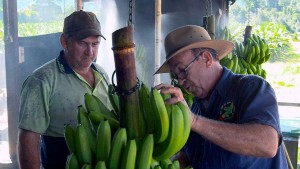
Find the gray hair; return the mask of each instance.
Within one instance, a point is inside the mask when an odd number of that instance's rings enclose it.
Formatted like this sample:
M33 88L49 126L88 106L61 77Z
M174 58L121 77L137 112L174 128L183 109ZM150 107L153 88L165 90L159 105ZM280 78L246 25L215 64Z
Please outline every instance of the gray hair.
M194 55L200 54L199 53L200 51L207 50L209 53L210 51L210 53L213 57L214 61L218 61L219 60L217 54L217 53L214 49L210 48L195 48L191 49Z

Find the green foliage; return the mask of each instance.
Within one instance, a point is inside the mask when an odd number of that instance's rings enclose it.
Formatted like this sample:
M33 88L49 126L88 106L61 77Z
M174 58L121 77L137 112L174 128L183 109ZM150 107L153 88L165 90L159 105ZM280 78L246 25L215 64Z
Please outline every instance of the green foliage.
M3 21L0 21L0 42L1 46L4 46L4 30Z
M300 62L299 58L294 60L294 59L287 62L280 62L270 63L272 62L267 63L264 66L268 73L268 79L272 85L273 86L276 88L299 88L300 84Z
M38 23L19 23L19 35L20 37L33 36L45 34L60 32L62 32L63 26L63 25L62 21L56 21L58 22L54 22Z
M270 60L272 62L280 60L284 60L290 58L286 54L292 50L290 43L292 39L291 33L287 31L286 27L285 26L278 23L269 22L265 22L260 25L253 27L252 33L258 35L266 40L269 46L271 52L271 56L272 56Z
M241 1L237 1L234 5L230 6L230 13L229 17L231 22L238 22L243 24L254 25L258 25L264 22L272 22L279 23L286 26L287 30L291 32L300 32L300 2L298 1L281 0L279 1L269 0L265 1L255 0L243 0Z
M297 153L298 151L297 159L297 163L298 165L297 169L299 169L300 167L299 162L300 164L300 146L298 146L298 150Z
M18 12L18 21L22 23L27 22L49 22L63 20L64 16L64 13L63 13L65 6L62 6L60 1L56 0L36 0L34 1L26 4L26 7L24 3L25 2L18 2L18 7L20 4L21 8Z

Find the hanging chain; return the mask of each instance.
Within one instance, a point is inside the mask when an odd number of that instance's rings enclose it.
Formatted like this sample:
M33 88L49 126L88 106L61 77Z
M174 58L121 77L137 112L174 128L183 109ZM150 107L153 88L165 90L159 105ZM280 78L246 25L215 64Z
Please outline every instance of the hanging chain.
M137 78L137 82L135 86L128 90L125 90L120 88L115 85L114 81L114 77L116 73L116 71L114 71L112 75L112 81L113 89L110 94L114 94L115 93L120 96L128 95L126 96L130 95L135 92L141 87L141 83L138 77Z
M210 14L211 16L213 12L212 7L212 0L209 0L210 4Z
M206 12L206 16L203 17L203 25L204 29L208 30L207 29L208 25L208 12L209 4L209 0L206 0L205 10Z
M134 0L129 0L129 16L128 25L132 25L134 20L134 7L135 3Z
M208 12L209 4L209 0L206 0L206 8L205 6L206 12L206 16L208 16Z

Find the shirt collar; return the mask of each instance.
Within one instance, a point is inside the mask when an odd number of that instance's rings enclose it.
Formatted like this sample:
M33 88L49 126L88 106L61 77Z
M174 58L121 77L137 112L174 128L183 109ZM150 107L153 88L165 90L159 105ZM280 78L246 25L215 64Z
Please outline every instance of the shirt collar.
M231 88L232 84L232 80L228 80L231 79L232 79L233 74L228 68L224 67L223 68L223 73L216 86L215 91L217 91L222 97L226 97L230 88Z
M57 65L58 63L58 67L60 71L60 72L68 74L72 74L75 73L67 63L64 57L64 53L63 50L62 50L59 55L57 59L56 58ZM96 67L94 63L92 63L91 67L95 70L101 74L102 74L100 70Z

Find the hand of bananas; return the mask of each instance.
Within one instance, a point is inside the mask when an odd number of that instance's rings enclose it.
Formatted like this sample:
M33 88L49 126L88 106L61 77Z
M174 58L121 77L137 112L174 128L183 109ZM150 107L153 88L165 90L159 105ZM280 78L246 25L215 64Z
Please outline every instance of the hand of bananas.
M162 94L156 89L151 90L143 83L139 90L139 101L141 106L140 113L145 119L145 134L144 138L129 139L127 129L120 127L119 118L119 113L123 113L121 110L113 111L109 110L96 96L89 94L85 94L85 106L78 106L78 124L75 129L69 125L65 125L65 139L70 152L66 162L66 169L94 168L95 169L151 169L158 168L167 169L169 168L180 169L179 161L172 161L169 159L183 147L187 140L190 132L190 120L189 109L180 102L171 106L167 110ZM116 98L109 100L115 102L114 108L117 109ZM136 126L141 125L139 122Z
M173 78L171 73L170 75L171 80L171 84L175 87L179 87L181 90L183 94L183 96L187 103L190 108L191 108L194 100L194 97L192 93L191 93L187 90L178 84L177 81L174 80L174 76Z
M247 40L245 46L244 44L239 42L235 42L235 47L232 53L228 54L226 57L221 60L220 59L221 66L222 65L230 69L235 73L240 74L253 74L266 78L266 72L262 67L261 65L269 60L271 56L270 51L268 45L265 40L261 38L261 37L254 34L252 34ZM221 39L227 40L234 41L231 34L230 33L229 29L225 27L221 34Z

